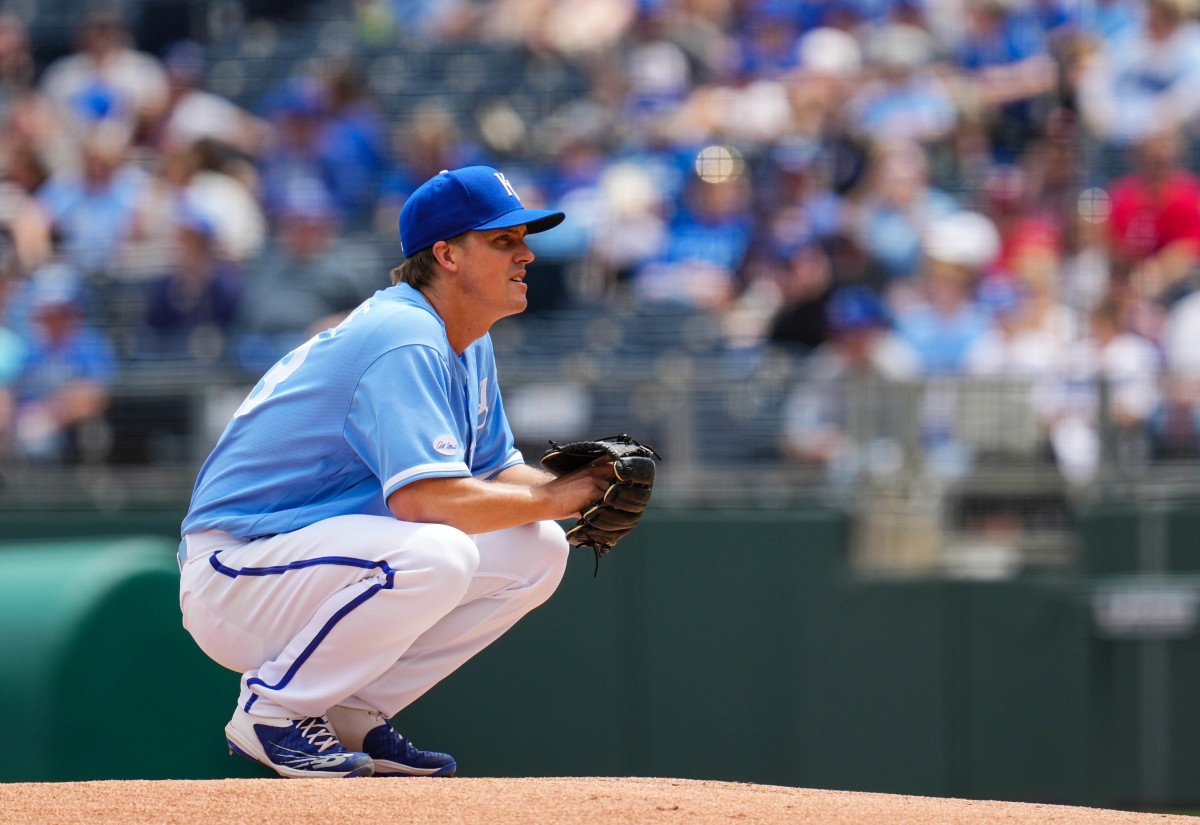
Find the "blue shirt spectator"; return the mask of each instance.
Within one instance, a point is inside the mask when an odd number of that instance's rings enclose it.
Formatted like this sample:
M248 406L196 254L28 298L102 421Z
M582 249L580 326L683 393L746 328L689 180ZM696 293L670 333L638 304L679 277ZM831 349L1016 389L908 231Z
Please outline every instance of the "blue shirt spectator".
M980 275L995 258L999 250L999 235L991 221L979 213L959 212L933 222L924 234L923 248L926 259L917 295L907 299L900 297L895 315L897 333L918 352L924 375L961 373L964 369L968 352L993 326L992 316L975 295L976 283Z
M965 302L947 309L939 309L930 304L920 304L897 314L897 333L918 352L924 374L943 374L961 371L968 351L990 329L990 316L974 302Z
M0 389L11 385L19 374L25 358L25 345L19 334L0 324Z
M379 112L362 95L362 79L353 68L345 68L326 79L328 113L324 124L317 137L317 156L325 180L344 220L355 226L367 222L377 195L380 180L388 165L388 145L386 125Z
M34 460L65 460L71 457L73 435L79 425L100 417L107 405L108 389L116 374L116 359L110 341L102 331L84 325L80 317L82 283L52 272L41 276L33 285L34 328L26 358L16 384L15 444L18 454Z
M89 137L84 149L82 174L64 172L53 175L36 195L62 238L61 247L64 258L86 273L106 273L117 256L123 238L131 226L139 193L149 180L146 172L123 163L126 146L122 138L100 131Z
M176 257L172 270L149 284L146 310L137 346L139 356L150 358L187 358L202 361L218 361L226 354L227 339L237 314L242 287L242 274L236 266L215 255L216 229L212 223L193 210L182 210L177 232Z

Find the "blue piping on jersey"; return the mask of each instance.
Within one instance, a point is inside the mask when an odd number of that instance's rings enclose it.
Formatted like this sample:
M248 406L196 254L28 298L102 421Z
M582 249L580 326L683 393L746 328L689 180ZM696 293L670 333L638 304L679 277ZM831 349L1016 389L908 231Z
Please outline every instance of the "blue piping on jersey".
M230 577L274 575L324 564L329 564L356 567L364 569L378 568L385 574L385 583L376 583L336 612L314 637L277 684L269 685L257 677L247 680L247 688L257 685L269 690L278 690L286 686L291 681L302 664L308 659L341 619L379 591L393 588L395 571L384 561L376 561L346 557L319 557L271 567L234 569L221 564L217 558L217 552L209 556L210 563L216 571ZM248 713L259 695L253 693L242 710Z

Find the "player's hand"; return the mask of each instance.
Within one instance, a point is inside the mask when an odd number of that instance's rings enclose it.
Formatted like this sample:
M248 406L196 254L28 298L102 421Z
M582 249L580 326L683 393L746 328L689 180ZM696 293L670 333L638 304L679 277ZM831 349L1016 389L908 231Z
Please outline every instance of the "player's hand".
M574 471L548 482L542 489L553 499L555 511L561 513L554 518L578 517L583 510L601 498L614 479L613 460L608 457L604 457Z

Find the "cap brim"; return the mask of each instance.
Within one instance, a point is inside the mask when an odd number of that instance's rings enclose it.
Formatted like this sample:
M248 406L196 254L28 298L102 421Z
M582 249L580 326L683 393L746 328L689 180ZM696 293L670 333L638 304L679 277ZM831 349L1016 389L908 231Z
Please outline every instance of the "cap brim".
M565 213L555 211L525 209L521 208L505 214L498 218L475 227L474 230L486 230L506 228L522 225L527 227L527 235L542 232L558 226L565 218Z

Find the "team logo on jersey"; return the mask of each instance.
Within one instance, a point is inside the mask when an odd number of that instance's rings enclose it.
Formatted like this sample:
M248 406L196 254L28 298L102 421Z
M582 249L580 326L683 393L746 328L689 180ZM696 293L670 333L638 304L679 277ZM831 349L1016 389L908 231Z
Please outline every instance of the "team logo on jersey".
M481 429L485 426L487 417L489 411L488 394L488 378L485 378L480 381L479 394L479 401L476 414L477 424L477 429Z
M453 436L445 435L436 439L433 444L434 451L444 455L455 455L458 451L458 442Z

